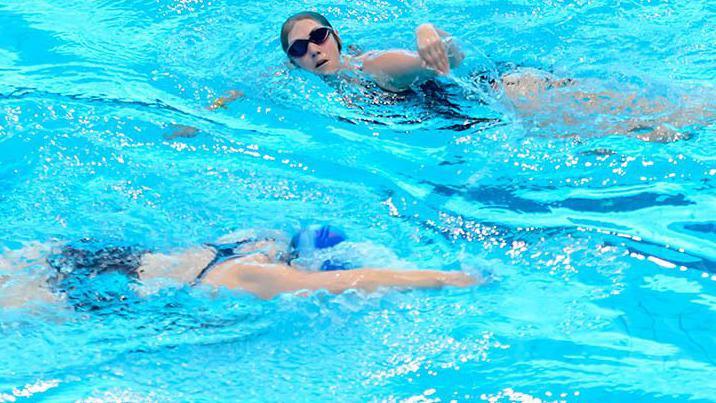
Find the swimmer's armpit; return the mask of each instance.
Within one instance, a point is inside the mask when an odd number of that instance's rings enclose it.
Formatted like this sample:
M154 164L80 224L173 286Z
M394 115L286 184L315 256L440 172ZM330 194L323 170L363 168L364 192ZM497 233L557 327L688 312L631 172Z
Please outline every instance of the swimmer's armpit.
M230 90L224 96L217 98L214 102L206 108L209 110L215 110L219 108L226 108L228 104L240 98L245 97L243 91L237 90Z

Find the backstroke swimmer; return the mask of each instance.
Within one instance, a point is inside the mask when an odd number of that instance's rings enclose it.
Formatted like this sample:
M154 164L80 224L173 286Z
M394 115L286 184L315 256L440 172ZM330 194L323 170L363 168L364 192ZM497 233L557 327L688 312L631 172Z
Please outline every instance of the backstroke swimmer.
M634 94L622 94L612 91L587 91L580 88L574 79L560 79L544 71L522 68L504 74L498 79L487 79L494 90L501 88L506 98L517 114L524 117L546 116L544 120L534 122L540 126L558 124L573 126L589 123L590 118L585 116L604 115L616 116L621 113L635 116L627 119L604 119L596 127L604 134L631 134L648 141L673 141L683 137L679 130L713 116L714 112L703 104L685 108L677 108L664 99L645 99ZM305 11L289 17L281 27L280 39L283 50L292 64L306 71L323 76L358 73L368 77L384 90L392 92L406 91L416 84L447 74L462 63L464 55L450 35L430 24L423 24L416 28L416 51L403 49L366 52L356 56L342 54L343 44L338 33L324 16L318 13ZM227 96L218 98L208 109L216 109L224 106L243 95L232 90Z
M344 242L346 238L342 231L330 225L313 225L303 229L288 241L280 236L247 237L232 241L205 245L170 254L142 250L136 247L98 246L88 241L69 244L34 244L17 251L8 251L0 257L0 306L19 306L35 300L55 301L63 299L78 309L91 310L107 302L107 293L92 288L93 281L103 275L111 274L124 276L132 283L170 280L179 284L199 285L245 291L260 298L269 299L283 293L323 290L333 293L341 293L350 289L372 292L385 287L408 289L420 288L465 287L476 285L478 279L464 272L429 270L399 270L366 267L354 268L352 263L328 259L312 270L294 263L303 255L333 247ZM122 295L115 295L114 299L122 299Z

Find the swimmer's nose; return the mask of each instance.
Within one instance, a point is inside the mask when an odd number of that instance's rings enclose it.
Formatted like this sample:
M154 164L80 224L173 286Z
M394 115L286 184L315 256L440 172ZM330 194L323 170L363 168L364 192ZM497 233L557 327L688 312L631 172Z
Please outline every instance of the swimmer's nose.
M308 53L309 52L311 56L311 57L315 59L317 56L321 54L320 47L319 45L313 43L309 43Z

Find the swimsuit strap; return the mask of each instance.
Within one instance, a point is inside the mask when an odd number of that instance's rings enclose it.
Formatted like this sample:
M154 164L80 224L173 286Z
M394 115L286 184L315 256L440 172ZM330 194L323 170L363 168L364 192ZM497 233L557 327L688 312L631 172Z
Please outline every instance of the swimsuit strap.
M190 284L194 286L201 282L206 275L216 266L227 261L251 255L257 252L253 251L244 253L239 250L241 246L251 243L262 241L276 240L273 238L250 238L234 242L221 244L207 243L206 246L213 248L215 252L214 258L202 269L194 280Z

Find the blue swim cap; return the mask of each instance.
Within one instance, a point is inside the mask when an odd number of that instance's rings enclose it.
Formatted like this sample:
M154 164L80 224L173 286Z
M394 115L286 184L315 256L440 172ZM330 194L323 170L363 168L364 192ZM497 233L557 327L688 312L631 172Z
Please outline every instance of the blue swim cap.
M295 255L305 254L317 249L323 249L332 247L339 244L347 239L343 231L333 226L313 224L303 228L291 238L290 247ZM353 268L350 264L332 260L325 260L319 269L323 271L342 270Z
M314 249L322 249L332 247L346 240L345 234L339 229L329 225L321 225L315 224L303 228L296 234L292 238L290 244L291 248L299 252L310 251Z

